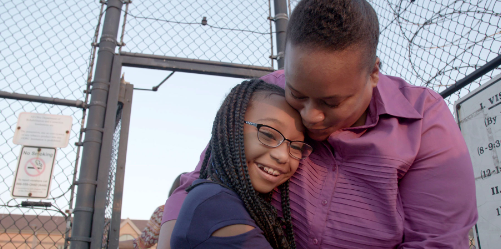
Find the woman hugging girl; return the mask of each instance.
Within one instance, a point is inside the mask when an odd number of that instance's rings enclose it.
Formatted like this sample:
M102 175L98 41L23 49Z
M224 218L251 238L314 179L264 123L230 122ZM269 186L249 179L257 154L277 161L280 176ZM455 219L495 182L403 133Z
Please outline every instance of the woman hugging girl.
M235 86L225 99L217 114L213 124L212 136L200 172L200 178L193 183L183 204L171 237L171 248L296 248L291 221L291 213L289 203L289 180L298 168L300 160L308 156L312 151L312 147L304 142L304 128L299 114L285 100L285 94L283 89L260 80L249 80ZM280 191L282 212L282 218L271 204L272 193L277 187Z

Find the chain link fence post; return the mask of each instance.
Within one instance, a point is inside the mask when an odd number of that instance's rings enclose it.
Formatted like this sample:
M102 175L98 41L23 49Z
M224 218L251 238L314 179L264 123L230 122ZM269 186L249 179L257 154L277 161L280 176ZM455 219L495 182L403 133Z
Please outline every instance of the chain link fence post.
M287 0L274 0L275 17L274 17L276 33L277 53L276 58L278 63L278 69L284 69L285 55L286 33L288 22L287 6L288 6Z
M85 139L84 138L81 168L79 176L78 185L79 185L76 198L76 206L74 210L74 223L71 238L71 249L91 248L89 247L97 248L102 247L99 240L98 246L91 243L91 236L92 232L96 190L97 186L97 177L99 166L101 147L106 131L104 130L105 116L107 109L108 92L111 87L110 78L117 41L117 37L121 15L122 1L118 0L109 0L107 3L106 12L99 47L94 80L92 83L91 98L89 108Z

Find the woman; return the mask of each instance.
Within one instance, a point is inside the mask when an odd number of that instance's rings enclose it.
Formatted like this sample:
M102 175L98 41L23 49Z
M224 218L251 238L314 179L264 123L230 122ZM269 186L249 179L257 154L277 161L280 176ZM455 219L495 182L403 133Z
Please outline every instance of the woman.
M223 103L214 121L212 135L202 166L199 179L194 181L184 202L172 234L170 248L296 248L292 227L288 191L289 179L297 170L300 160L305 158L312 152L312 148L304 142L304 131L299 114L285 101L285 91L277 86L268 84L261 80L251 80L234 87ZM277 211L271 204L272 191L278 187L280 188L283 219L279 217Z
M317 142L310 142L316 151L303 162L291 180L290 189L291 208L297 248L468 248L468 232L475 225L477 218L474 177L468 149L450 111L440 95L427 88L414 86L397 77L387 76L379 72L379 60L376 55L380 30L376 13L367 0L301 0L291 14L287 28L284 69L263 77L268 82L285 87L287 102L299 112L309 137ZM181 185L167 201L160 238L168 241L170 228L176 223L177 213L184 197L183 191L198 175L199 166L180 181Z

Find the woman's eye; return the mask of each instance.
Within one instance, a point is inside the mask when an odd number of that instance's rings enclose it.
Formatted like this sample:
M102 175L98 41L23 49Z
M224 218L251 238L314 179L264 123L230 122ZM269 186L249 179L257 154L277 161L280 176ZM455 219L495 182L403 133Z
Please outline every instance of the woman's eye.
M299 97L295 95L294 95L292 91L290 91L290 95L295 99L304 99L307 97Z
M341 103L331 104L330 104L326 102L324 102L324 106L325 105L330 108L335 108L339 106L340 104Z

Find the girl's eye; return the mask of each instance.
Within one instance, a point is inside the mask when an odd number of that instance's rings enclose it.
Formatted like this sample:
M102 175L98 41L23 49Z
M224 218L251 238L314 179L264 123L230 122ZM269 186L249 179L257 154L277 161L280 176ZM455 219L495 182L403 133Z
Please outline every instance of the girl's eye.
M264 131L259 131L262 139L269 141L273 141L277 140L275 135L272 133L268 131L262 130Z

